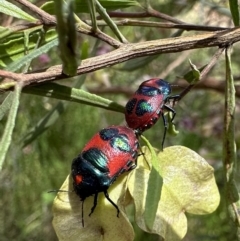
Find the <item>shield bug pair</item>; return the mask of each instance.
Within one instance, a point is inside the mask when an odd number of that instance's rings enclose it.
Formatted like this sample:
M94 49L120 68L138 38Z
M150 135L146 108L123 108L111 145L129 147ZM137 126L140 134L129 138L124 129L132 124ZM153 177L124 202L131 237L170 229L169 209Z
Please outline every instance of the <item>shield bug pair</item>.
M103 129L92 137L92 138L85 146L82 151L72 162L71 172L73 180L73 189L83 202L88 196L94 195L94 203L89 216L93 213L97 205L98 193L103 192L108 201L117 209L117 215L119 215L119 208L110 198L107 191L109 187L113 184L117 177L123 173L132 170L136 167L136 161L138 156L139 144L136 134L132 129L122 126L112 126Z
M170 96L171 92L171 85L166 81L157 78L153 78L142 83L134 94L132 98L127 102L125 110L125 119L129 127L133 129L140 135L146 130L152 127L156 123L158 119L162 116L163 121L164 125L164 131L162 143L162 149L164 144L167 128L167 122L164 115L164 111L169 111L173 113L172 117L171 122L173 121L176 114L175 110L171 106L167 105L171 99L175 101L179 100L179 95Z

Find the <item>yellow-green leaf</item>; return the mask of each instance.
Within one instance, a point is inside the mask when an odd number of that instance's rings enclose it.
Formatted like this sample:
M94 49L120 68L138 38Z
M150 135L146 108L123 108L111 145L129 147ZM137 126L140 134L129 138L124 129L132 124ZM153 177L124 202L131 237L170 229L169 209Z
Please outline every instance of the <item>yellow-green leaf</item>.
M125 194L126 188L125 183L127 179L126 175L123 175L108 189L109 197L119 206L120 212L118 219L116 210L108 200L104 197L103 193L99 194L98 199L98 204L94 212L90 217L88 216L93 205L93 196L87 198L84 202L84 227L82 227L82 203L77 195L72 190L72 180L69 175L60 189L69 191L71 192L59 192L54 200L53 213L54 218L53 223L54 228L58 237L59 241L97 241L101 240L108 241L132 241L134 237L134 233L132 227L123 211L120 201L121 194Z
M143 215L146 208L146 203L145 198L147 194L147 186L150 173L149 168L144 166L145 162L141 156L138 160L138 167L130 175L128 186L130 193L133 198L136 210L136 222L138 223L139 227L148 232L156 233L162 236L165 241L174 240L181 240L185 235L187 231L187 220L185 214L187 212L200 215L201 214L207 214L212 212L218 207L220 199L219 193L215 181L213 169L202 157L188 148L180 146L172 146L174 147L165 148L163 152L159 152L158 156L160 169L160 174L163 179L163 185L160 190L155 190L156 192L161 191L161 198L159 202L153 226L151 232L149 229L149 225L145 223ZM151 159L151 153L145 148L143 152L148 161Z
M34 22L38 19L36 19L22 10L22 9L13 4L9 2L4 0L0 0L0 12L1 12L10 16L12 16L21 19L26 20L30 22Z

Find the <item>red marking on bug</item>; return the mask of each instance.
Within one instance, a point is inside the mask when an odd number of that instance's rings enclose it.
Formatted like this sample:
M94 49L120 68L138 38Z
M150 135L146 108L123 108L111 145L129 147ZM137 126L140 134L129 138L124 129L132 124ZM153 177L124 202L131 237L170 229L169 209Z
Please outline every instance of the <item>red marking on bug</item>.
M76 175L75 177L75 181L77 185L81 183L83 180L83 176L81 175Z

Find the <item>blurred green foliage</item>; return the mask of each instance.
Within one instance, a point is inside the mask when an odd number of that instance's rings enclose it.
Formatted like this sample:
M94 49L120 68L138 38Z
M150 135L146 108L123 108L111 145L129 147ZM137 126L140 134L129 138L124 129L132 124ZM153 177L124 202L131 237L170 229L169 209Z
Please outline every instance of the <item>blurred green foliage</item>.
M100 129L109 125L118 124L124 124L124 115L85 105L70 102L65 110L57 121L37 139L21 150L21 140L32 127L59 102L57 100L32 95L24 94L22 96L16 124L10 149L0 175L0 241L31 241L52 241L57 240L51 224L52 219L51 208L55 193L46 193L50 190L58 189L69 173L72 159L80 152L87 141ZM167 136L165 146L176 145L186 146L194 150L204 157L216 169L216 177L220 192L223 192L222 167L222 137L223 123L224 93L206 89L193 89L176 107L177 115L175 119L175 124L180 133L175 137ZM188 57L198 68L208 63L217 48L203 49L136 59L102 70L88 74L83 88L95 91L102 90L102 96L124 105L129 97L129 89L133 92L142 81L156 76L163 77L171 83L175 82L178 76L182 76L190 70ZM202 24L220 26L230 26L231 16L225 1L192 1L188 0L176 1L152 1L152 8L184 21L194 24ZM228 219L220 208L214 213L206 216L199 216L189 215L189 225L188 232L184 240L225 241L231 240L231 230L228 224ZM178 30L173 30L124 26L119 28L122 34L131 42L135 42L165 38L175 34ZM31 67L33 70L60 63L56 47L45 55L33 62ZM144 134L154 146L160 147L162 138L163 128L161 119L154 127ZM210 77L217 81L225 81L225 67L223 57L210 73ZM239 54L240 46L236 43L232 56L233 73L239 82ZM109 51L108 45L99 42L98 53ZM236 145L240 147L240 127L236 125ZM10 20L6 15L1 15L1 22L6 25L8 20L13 24L16 20ZM147 237L137 234L138 240L157 240L157 237ZM94 46L96 40L87 36L80 36L89 41L89 46ZM0 123L0 133L2 133L6 122L6 116ZM240 109L236 108L236 120L240 119ZM123 11L134 12L136 8L132 7ZM72 83L70 79L60 82L65 84ZM106 27L104 30L111 35L110 30ZM183 35L193 35L193 32L188 32ZM2 94L1 102L7 94ZM87 14L82 17L90 19ZM40 0L33 3L39 5ZM175 94L180 91L176 87ZM123 88L117 93L119 87ZM238 107L240 101L237 99Z

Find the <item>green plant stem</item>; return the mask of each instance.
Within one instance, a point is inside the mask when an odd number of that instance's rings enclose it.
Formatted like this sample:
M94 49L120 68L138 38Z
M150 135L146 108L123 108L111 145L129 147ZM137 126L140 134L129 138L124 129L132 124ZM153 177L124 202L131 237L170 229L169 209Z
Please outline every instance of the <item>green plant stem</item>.
M88 1L87 1L89 9L91 19L92 25L92 29L95 33L98 30L96 18L96 5L95 0L90 0Z
M98 0L95 0L96 6L96 8L98 12L107 24L112 30L118 38L122 43L128 43L128 41L126 39L118 29L117 25L115 24L109 16L106 10L107 9L104 9L101 5Z
M238 210L240 209L239 195L236 184L236 177L234 172L236 168L236 150L234 134L235 130L234 115L235 117L235 89L234 82L232 74L231 65L230 48L227 48L225 53L226 61L226 75L225 98L225 103L224 126L223 152L223 163L224 171L225 179L224 177L225 183L225 197L231 224L235 229L231 231L236 233L236 240L240 240L240 219Z

